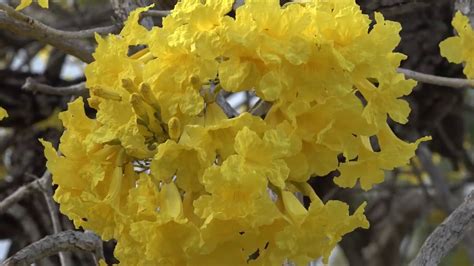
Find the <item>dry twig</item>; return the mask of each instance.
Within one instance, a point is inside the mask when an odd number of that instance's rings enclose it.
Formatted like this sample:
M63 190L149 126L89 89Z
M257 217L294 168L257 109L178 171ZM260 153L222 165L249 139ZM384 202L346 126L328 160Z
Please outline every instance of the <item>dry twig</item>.
M408 78L421 82L441 86L456 88L474 88L474 80L455 78L442 77L418 72L411 70L402 68L398 68L398 72L402 73Z
M149 10L147 11L142 13L142 16L160 17L164 17L169 15L170 13L171 15L171 11L167 10Z
M28 37L33 38L41 42L49 44L63 51L68 54L72 55L87 63L92 62L93 60L92 53L93 47L80 39L93 37L95 33L104 34L116 31L119 28L115 25L92 29L75 31L64 31L55 29L44 24L35 19L15 10L15 9L6 4L0 3L0 28Z
M85 82L80 83L69 86L61 87L55 87L39 83L37 83L33 78L29 77L25 80L25 84L22 87L22 89L29 91L42 93L47 94L65 96L81 96L88 97L88 91L85 85Z
M33 243L19 251L8 259L4 261L3 265L7 266L20 265L29 265L40 259L47 257L62 251L80 250L93 252L96 258L103 258L102 243L101 239L95 234L88 232L82 232L69 230L56 234L47 236Z
M47 176L43 176L42 178L35 180L30 183L23 186L19 188L14 192L0 202L0 214L1 214L5 213L8 209L9 208L21 200L35 190L41 189L48 182L48 178Z
M60 222L59 217L59 213L58 208L52 198L53 194L52 185L51 187L52 181L52 177L49 171L45 171L42 177L46 179L45 182L40 183L40 190L41 190L46 202L52 223L54 233L57 234L62 231ZM59 254L59 258L62 265L71 265L70 259L65 253L60 251Z
M222 90L217 94L216 98L216 102L221 108L227 116L228 117L230 118L239 116L239 113L228 103L223 94L224 93L226 93Z
M412 266L438 265L441 259L458 243L462 240L466 232L472 224L474 217L474 192L471 192L466 198L464 202L455 209L431 234L424 243L415 259L409 264Z
M33 28L41 32L46 33L52 36L63 38L72 39L78 39L93 38L96 33L103 35L111 33L119 30L119 25L112 25L88 29L73 31L65 31L56 29L46 25L39 21L33 18L15 10L15 9L5 4L0 4L0 10L5 11L8 16L19 21L29 24Z
M272 103L267 101L259 100L259 103L258 101L252 109L251 107L250 113L257 116L261 116L266 115L272 106Z
M435 194L435 198L436 202L442 209L448 213L452 211L457 204L452 202L455 199L449 190L449 186L448 183L440 169L436 166L432 160L432 155L430 149L425 145L421 145L418 147L417 154L418 158L423 168L429 175L436 193Z

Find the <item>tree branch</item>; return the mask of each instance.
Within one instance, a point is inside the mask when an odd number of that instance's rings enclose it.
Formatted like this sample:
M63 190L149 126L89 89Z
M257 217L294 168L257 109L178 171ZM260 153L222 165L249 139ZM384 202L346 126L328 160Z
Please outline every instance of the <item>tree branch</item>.
M0 10L5 11L8 16L21 22L28 24L32 27L42 32L46 32L51 35L58 37L72 39L76 39L93 38L96 32L97 33L102 35L112 33L120 29L118 25L113 25L81 30L73 31L65 31L56 29L46 25L39 21L16 10L8 5L0 3Z
M46 202L50 216L53 227L54 234L58 234L62 231L61 226L58 209L52 197L53 196L52 183L52 177L49 171L46 170L41 178L45 178L46 180L40 184L40 190L41 190ZM64 252L60 251L59 253L59 257L61 265L65 266L66 265L72 265L70 258Z
M261 116L266 115L272 106L272 103L270 102L264 101L260 99L255 105L255 106L250 109L252 110L249 110L250 113L256 116Z
M124 22L128 17L130 12L141 6L145 6L148 4L144 1L140 0L110 0L111 5L117 18L121 21ZM141 24L145 27L149 29L154 26L152 18L143 15L140 17L144 18L141 22ZM155 16L165 16L169 14L169 13L151 12Z
M454 198L449 189L448 183L440 169L436 166L432 160L432 153L426 145L423 144L418 147L418 149L416 153L423 169L427 172L429 176L434 188L436 192L434 198L436 202L446 213L450 213L454 209L457 204L453 202Z
M473 26L474 28L474 1L470 0L456 0L455 3L455 10L457 10L461 12L461 13L469 18L471 26Z
M222 90L217 94L216 98L216 102L218 106L219 105L226 115L230 118L239 116L239 113L228 103L223 94L225 92Z
M56 234L47 236L35 242L24 248L3 262L3 265L7 266L20 265L29 265L40 259L53 255L61 251L67 251L80 250L93 252L96 258L103 258L102 241L97 235L89 232L82 232L69 230Z
M172 13L171 12L170 10L149 10L147 11L142 13L141 16L159 17L165 17Z
M48 181L47 176L43 176L42 178L35 180L30 183L23 186L19 188L14 192L0 202L0 214L1 214L5 213L8 209L9 208L21 200L35 190L37 190L44 186L44 184Z
M398 68L398 72L404 74L408 78L421 82L441 86L456 88L474 88L474 80L455 78L450 78L437 76L418 72L402 68Z
M63 51L68 54L72 55L87 63L93 62L92 51L92 46L87 46L84 42L51 35L50 32L41 31L33 26L31 26L35 24L28 24L24 22L13 19L8 16L4 12L0 12L0 28L4 29L11 32L24 36L32 38L44 43L49 44Z
M68 54L72 55L87 63L93 62L92 52L94 48L90 45L79 39L93 37L95 33L104 34L116 31L119 27L115 25L97 28L93 29L76 31L72 32L68 31L63 31L52 28L42 23L35 19L15 10L6 4L0 3L0 16L0 28L19 34L23 36L30 37L44 43L49 44L63 51Z
M440 261L455 245L461 241L465 233L469 228L471 226L474 219L474 192L471 192L466 198L464 202L455 209L431 234L424 243L415 259L410 264L411 266L438 265Z
M65 96L81 96L88 97L89 94L84 82L83 82L69 86L61 87L55 87L39 83L37 83L33 78L29 77L25 80L25 84L22 87L22 89L27 91L38 92L46 94Z

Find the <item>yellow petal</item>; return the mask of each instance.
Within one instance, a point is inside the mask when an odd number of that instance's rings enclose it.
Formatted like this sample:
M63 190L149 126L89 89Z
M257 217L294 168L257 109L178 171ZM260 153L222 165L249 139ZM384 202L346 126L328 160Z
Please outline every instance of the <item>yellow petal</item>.
M0 107L0 120L4 119L4 118L8 117L8 114L6 110Z
M49 7L49 3L48 1L50 0L38 0L39 5L43 8L47 8Z
M49 168L51 172L51 168L50 165L56 163L59 156L58 156L56 151L53 147L51 143L43 140L44 139L39 139L44 148L44 153L47 160L47 164L48 170Z
M112 205L117 207L118 202L117 201L122 185L123 175L123 171L122 167L115 167L115 168L112 173L109 190L107 195L105 198L105 200L110 202L111 204Z
M19 11L31 5L32 4L32 0L21 0L20 4L16 7L16 10ZM43 8L48 8L49 6L49 0L38 0L38 4Z
M16 7L16 10L19 11L27 7L32 4L32 0L21 0L20 4Z
M460 35L465 35L463 34L471 28L471 27L469 23L469 18L461 13L460 11L457 11L452 21L452 24L453 26Z
M172 183L166 183L162 185L160 196L161 196L161 207L160 212L164 214L165 216L170 217L175 219L180 217L183 213L183 205L182 201L181 196L175 183L171 182Z
M181 127L180 120L176 117L172 117L168 122L168 131L169 137L173 140L177 141L179 138L181 134Z
M294 194L288 191L282 191L282 198L286 212L295 223L300 224L303 222L306 217L308 212L296 197Z
M454 63L458 64L462 62L464 60L463 57L462 41L460 37L450 37L439 44L441 55L446 58L451 62Z

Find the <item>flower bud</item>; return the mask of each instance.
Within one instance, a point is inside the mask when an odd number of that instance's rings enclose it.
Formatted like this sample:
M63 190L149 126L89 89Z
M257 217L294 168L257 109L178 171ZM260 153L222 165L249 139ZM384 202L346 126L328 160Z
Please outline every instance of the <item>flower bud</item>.
M169 120L168 125L168 133L171 139L175 140L176 141L178 140L181 134L181 127L179 119L177 117L173 117Z

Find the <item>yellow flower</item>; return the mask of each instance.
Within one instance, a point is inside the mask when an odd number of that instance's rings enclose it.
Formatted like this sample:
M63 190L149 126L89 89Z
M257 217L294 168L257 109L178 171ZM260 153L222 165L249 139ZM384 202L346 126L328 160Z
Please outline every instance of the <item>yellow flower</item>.
M136 9L131 12L128 18L125 22L124 28L121 30L120 35L125 36L126 40L129 45L138 45L144 43L142 42L147 42L147 37L148 39L149 34L148 30L139 23L140 19L140 14L148 10L155 5L149 5L151 6Z
M235 118L222 120L222 116L219 116L217 121L212 121L215 123L204 123L198 120L201 124L197 125L191 125L184 129L183 135L180 140L180 144L185 144L192 147L196 147L202 150L205 154L205 158L212 161L216 160L219 165L221 163L231 155L236 153L234 142L236 135L242 128L247 127L260 134L264 132L266 128L264 121L260 117L253 116L248 113L245 113Z
M226 44L223 55L226 59L219 65L219 77L225 90L238 91L255 88L258 96L269 101L276 100L281 93L289 87L287 76L282 68L286 60L296 65L300 65L308 60L311 50L311 43L298 33L303 31L308 24L308 19L304 19L304 13L299 10L295 12L292 8L281 9L278 1L248 1L245 5L239 8L235 20L225 20L225 37ZM298 27L301 31L292 31Z
M388 125L385 125L380 131L378 135L378 142L380 146L380 152L375 152L372 147L368 138L363 137L359 139L359 146L358 157L356 161L349 161L344 163L339 167L340 175L334 179L335 183L342 187L353 187L358 179L360 179L360 185L362 189L367 190L371 189L373 185L383 182L384 176L384 170L392 170L396 167L408 164L410 158L415 155L415 151L420 142L430 140L430 137L424 137L419 139L414 143L406 143L398 138L392 131Z
M399 123L405 124L408 120L408 116L410 112L410 108L408 104L405 100L398 98L409 94L417 82L410 80L405 80L403 74L394 74L392 79L384 81L379 83L378 88L366 79L360 82L356 83L356 85L359 90L368 103L364 110L362 115L369 123L378 127L386 124L387 114L389 115L391 119Z
M364 215L365 202L358 208L353 215L349 215L349 206L345 203L338 201L328 201L325 205L318 199L312 203L308 210L300 211L301 219L299 223L294 223L286 227L282 230L276 233L275 239L266 249L262 249L259 258L255 261L262 265L274 265L281 264L281 261L287 258L299 265L306 265L315 258L322 257L326 264L331 252L344 234L350 232L359 227L368 228L368 222Z
M31 5L32 4L32 0L21 0L20 4L16 7L17 12L18 11L23 9ZM47 8L49 7L49 3L48 0L38 0L38 4L43 8Z
M53 183L58 185L53 198L60 203L61 211L69 215L77 227L82 226L101 233L104 238L110 238L116 228L116 222L113 215L115 209L121 204L125 204L122 191L128 191L132 184L126 181L137 178L130 171L131 165L126 163L122 150L119 146L105 146L92 141L91 134L97 127L97 122L88 118L84 112L82 99L80 98L69 105L69 110L60 114L61 119L66 130L61 139L59 150L62 155L58 155L50 143L42 141L45 148L45 155L48 160L47 165L53 176Z
M258 134L246 127L238 132L235 138L235 149L243 165L248 165L252 167L247 170L253 172L259 176L267 177L269 182L276 187L283 189L285 186L285 182L288 177L290 171L285 162L282 158L291 155L289 150L293 148L297 149L297 147L291 147L291 143L289 139L280 132L276 130L269 130L265 132L263 138L259 138Z
M178 186L188 192L198 191L203 190L198 178L202 176L204 170L212 164L212 161L204 157L201 151L189 146L177 143L169 139L167 142L159 146L159 151L154 157L151 164L151 171L153 176L158 180L164 182L170 182L176 176Z
M252 170L252 166L247 166L239 156L233 155L226 160L221 166L213 166L207 169L202 179L203 184L210 195L203 195L194 203L196 208L196 213L203 218L211 216L215 219L229 220L236 219L245 219L247 223L258 225L268 223L275 219L277 209L272 202L267 190L267 179L262 175ZM231 206L227 202L234 202ZM274 215L267 215L272 213Z
M96 38L98 45L94 55L95 61L87 66L85 72L90 93L89 103L97 112L93 119L85 115L82 99L71 103L68 111L59 115L66 129L59 145L59 156L49 143L44 143L48 166L58 187L54 196L63 211L78 226L95 231L104 238L115 238L118 242L114 255L125 265L161 264L166 265L281 265L286 258L302 265L322 255L326 260L343 235L359 227L367 228L368 224L363 213L364 204L351 216L347 204L337 201L321 202L307 181L312 176L323 176L337 170L340 174L334 181L342 187L353 187L358 182L366 190L383 180L384 171L406 164L423 138L413 143L406 143L396 137L387 123L387 117L404 124L411 109L401 97L410 93L415 84L395 72L405 55L392 52L399 42L400 24L384 20L382 14L375 14L376 23L370 31L371 22L353 0L323 0L297 1L280 7L279 1L249 0L236 10L235 19L227 15L234 1L182 0L163 21L163 26L146 29L139 24L140 13L151 7L141 8L132 12L120 34ZM223 92L251 92L272 105L263 119L246 112L229 119L216 103L216 95ZM310 198L309 210L296 197L297 192ZM369 139L377 139L381 150L375 151Z
M0 120L4 119L4 118L8 117L8 114L6 110L0 107Z
M440 43L440 47L441 55L447 58L450 62L458 64L465 62L464 70L464 74L470 79L474 78L474 32L469 22L469 19L465 16L459 11L455 15L452 22L453 26L457 32L458 36L448 38Z

